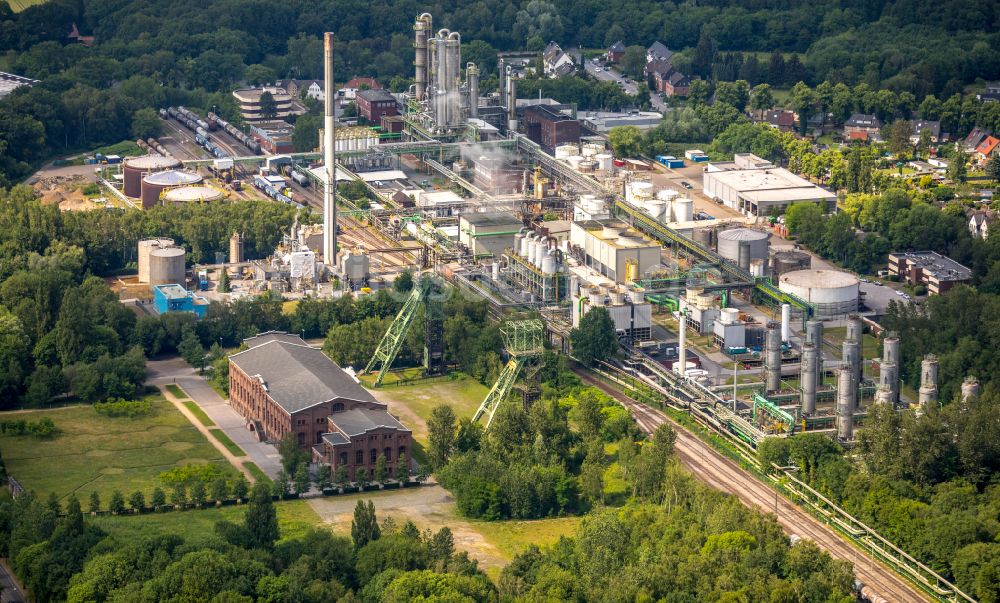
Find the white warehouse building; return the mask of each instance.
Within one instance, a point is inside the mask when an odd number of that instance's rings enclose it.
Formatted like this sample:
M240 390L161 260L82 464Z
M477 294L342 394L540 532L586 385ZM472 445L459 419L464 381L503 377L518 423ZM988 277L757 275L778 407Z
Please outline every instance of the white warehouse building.
M836 194L767 161L749 153L742 153L734 156L734 162L709 163L703 176L703 187L705 195L749 216L769 216L775 211L780 214L790 205L799 202L822 203L828 213L836 209Z
M624 283L630 278L637 280L660 263L661 246L619 220L594 220L572 223L570 233L570 243L582 251L585 265L611 280ZM632 273L628 274L627 266L632 266Z

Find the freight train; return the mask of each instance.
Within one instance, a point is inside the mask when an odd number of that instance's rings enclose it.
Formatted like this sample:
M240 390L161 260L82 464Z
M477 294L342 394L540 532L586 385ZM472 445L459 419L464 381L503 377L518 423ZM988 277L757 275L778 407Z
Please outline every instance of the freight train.
M287 196L282 193L263 177L258 175L254 177L252 182L255 187L265 193L268 197L287 204L292 204L299 208L304 207L300 204L293 201Z
M222 129L257 155L261 154L261 146L259 142L243 133L239 129L215 114L210 112L207 116L209 125L214 124L216 128Z
M156 139L151 137L145 141L140 139L136 140L136 144L142 149L151 153L154 152L166 157L170 157L172 156Z

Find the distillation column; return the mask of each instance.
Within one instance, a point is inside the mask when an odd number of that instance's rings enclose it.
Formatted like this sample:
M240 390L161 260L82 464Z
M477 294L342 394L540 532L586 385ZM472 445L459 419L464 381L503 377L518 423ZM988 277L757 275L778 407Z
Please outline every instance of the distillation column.
M811 343L815 346L815 372L817 380L817 387L822 386L823 372L823 354L822 350L823 346L823 321L814 319L807 322L805 341Z
M844 366L838 371L838 382L836 412L837 437L842 441L848 441L852 439L853 435L853 397L852 392L856 395L856 389L850 367Z
M773 393L779 391L781 386L781 357L780 326L778 322L771 322L767 323L767 328L765 344L765 366L766 388L766 393Z
M687 321L686 313L681 311L678 321L678 358L677 365L679 368L678 373L682 379L686 375L687 365L686 339Z
M469 118L478 118L479 84L479 70L475 63L467 63L466 71L468 86L468 96Z
M803 416L808 416L815 413L816 405L817 378L816 365L816 357L817 353L816 346L810 342L805 342L802 346L801 352L800 373L801 399L801 412Z
M416 99L418 102L424 100L426 93L428 77L428 37L430 30L431 15L427 12L417 17L414 24L415 38L415 59L414 63L415 67L415 89Z
M878 391L876 395L877 402L898 406L899 398L899 371L900 349L900 338L894 334L888 334L883 343L883 357L880 370Z
M843 359L844 365L851 370L851 374L854 384L851 400L853 404L852 408L856 410L860 408L861 364L861 353L863 326L860 316L851 314L847 317L846 336L843 345Z
M933 355L926 355L922 361L921 368L921 385L919 389L919 403L923 410L927 411L932 405L938 401L938 372L939 364L937 358Z

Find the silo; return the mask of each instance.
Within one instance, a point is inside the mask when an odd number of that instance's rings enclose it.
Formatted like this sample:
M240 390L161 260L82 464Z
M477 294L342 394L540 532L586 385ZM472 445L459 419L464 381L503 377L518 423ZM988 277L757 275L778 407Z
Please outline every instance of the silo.
M710 250L712 248L711 241L711 229L706 228L693 229L693 240L705 248Z
M140 195L143 207L148 208L159 204L160 194L165 190L172 188L197 184L202 181L201 176L192 172L176 170L170 170L154 173L142 178Z
M613 164L613 155L605 153L601 153L596 155L595 155L594 159L598 162L598 169L601 171L611 171Z
M746 257L745 262L748 267L750 260L768 258L769 233L745 228L737 228L718 232L718 251L719 255L736 263L740 263L740 248L742 242L746 250ZM675 205L681 200L676 200Z
M659 222L664 221L667 210L667 202L659 199L649 199L644 203L644 207L647 213L655 220Z
M177 284L182 286L186 285L185 272L185 253L183 249L176 247L153 249L149 256L149 281L150 285L167 284Z
M243 260L244 246L242 236L237 232L234 233L230 239L230 245L229 249L230 263L241 263Z
M153 250L175 247L174 239L164 238L151 239L140 240L138 244L138 252L137 256L138 270L138 279L140 283L150 283L150 255Z
M925 411L938 400L938 368L939 364L937 358L933 355L926 355L922 361L921 368L921 385L918 392L919 396L919 404Z
M980 392L980 385L977 378L973 376L967 376L963 381L961 388L961 397L962 401L966 401L971 398L979 396Z
M150 174L166 170L180 168L182 164L177 158L155 155L146 155L125 160L123 167L124 194L129 197L138 199L141 195L141 183L143 178Z

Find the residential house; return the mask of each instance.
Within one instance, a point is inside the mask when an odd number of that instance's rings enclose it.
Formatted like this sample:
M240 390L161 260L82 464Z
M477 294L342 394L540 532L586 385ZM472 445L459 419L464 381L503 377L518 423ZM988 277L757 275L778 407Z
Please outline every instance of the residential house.
M669 97L673 96L684 97L688 95L691 84L691 79L687 76L673 69L663 82L663 93Z
M962 145L966 153L973 153L977 148L991 133L987 130L976 125L973 129L962 142Z
M87 36L81 35L76 23L73 23L70 33L66 37L86 47L90 47L94 44L95 38L94 36Z
M573 57L562 51L559 45L551 41L543 52L543 68L545 75L551 78L556 78L571 74L577 69Z
M980 165L984 165L989 159L1000 151L1000 139L993 136L987 136L976 148L974 154L974 160Z
M626 48L622 41L620 40L612 44L607 51L607 60L610 62L617 63L623 58Z
M982 93L977 94L977 99L981 101L990 101L995 102L1000 101L1000 81L996 81L992 82L987 82Z
M851 140L862 140L877 139L882 125L881 121L874 115L855 113L844 123L844 138Z
M971 236L975 238L979 238L984 240L988 238L990 227L996 223L997 219L996 213L989 211L976 211L971 214L969 221L968 228Z
M379 402L348 373L331 361L320 349L309 346L299 336L271 331L243 341L250 349L229 356L230 404L245 420L247 428L256 433L262 441L277 442L291 432L301 448L311 450L313 461L330 464L332 472L342 465L347 466L349 477L353 479L357 470L364 468L371 474L379 457L384 455L391 473L398 458L408 458L412 450L411 432L387 411L387 406Z
M929 295L943 294L956 285L970 282L972 278L971 270L952 259L932 251L889 253L888 267L890 274L899 276L911 285L924 284L927 288Z
M647 63L652 62L657 60L661 60L670 62L674 53L668 49L665 45L658 41L656 41L647 48Z
M915 145L919 143L922 130L929 130L931 143L936 145L939 141L941 137L941 126L940 121L922 120L910 120L912 134L910 137L910 142Z
M355 77L348 81L343 87L339 88L337 94L342 103L356 100L357 92L364 89L381 90L382 86L373 78L365 77Z
M795 131L796 119L796 115L793 111L777 109L773 109L765 112L759 121L766 123L781 131L790 132Z
M321 101L325 98L324 93L324 84L323 80L315 80L307 79L303 80L291 79L279 80L274 83L276 87L282 88L287 91L289 95L296 99L306 97Z

